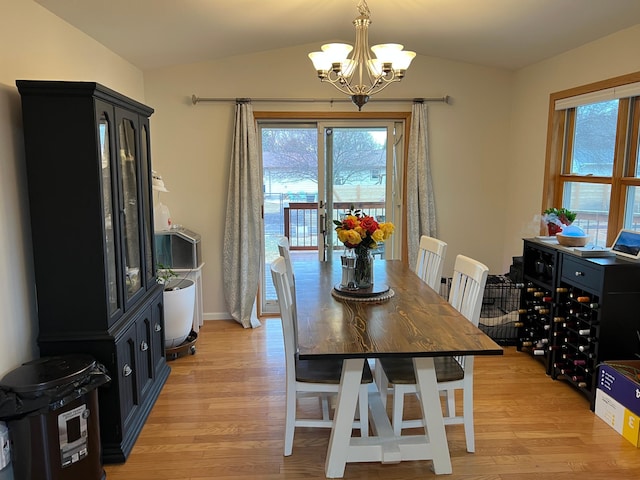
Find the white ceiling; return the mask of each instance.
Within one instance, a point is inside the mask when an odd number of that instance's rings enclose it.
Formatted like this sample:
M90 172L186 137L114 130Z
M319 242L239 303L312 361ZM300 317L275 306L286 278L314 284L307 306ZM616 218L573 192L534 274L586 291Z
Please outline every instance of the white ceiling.
M358 14L356 0L35 0L40 4L143 70L210 60L223 57L309 44L314 49L330 41L354 42L355 32L351 22ZM367 0L371 12L370 43L401 43L418 54L516 70L623 29L640 23L640 0Z

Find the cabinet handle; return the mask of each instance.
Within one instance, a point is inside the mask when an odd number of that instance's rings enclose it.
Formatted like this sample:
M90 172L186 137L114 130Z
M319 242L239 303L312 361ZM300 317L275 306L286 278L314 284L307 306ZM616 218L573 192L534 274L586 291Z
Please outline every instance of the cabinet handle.
M154 327L155 332L160 332L162 330L162 326L158 323L156 323Z
M123 369L122 373L124 377L126 377L130 376L133 372L132 368L127 364L126 363L123 367Z
M576 271L575 274L576 277L584 276L584 272L578 271Z
M149 347L146 341L142 341L140 347L141 351L147 351Z

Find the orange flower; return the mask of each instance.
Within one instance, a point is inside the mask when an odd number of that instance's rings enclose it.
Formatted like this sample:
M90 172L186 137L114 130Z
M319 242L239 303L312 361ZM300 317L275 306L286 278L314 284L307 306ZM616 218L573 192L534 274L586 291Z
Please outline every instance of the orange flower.
M361 210L357 209L352 206L342 220L333 220L338 238L347 248L368 249L378 248L378 244L388 239L393 232L394 228L393 224L389 222L384 222L378 223L374 217L364 214Z

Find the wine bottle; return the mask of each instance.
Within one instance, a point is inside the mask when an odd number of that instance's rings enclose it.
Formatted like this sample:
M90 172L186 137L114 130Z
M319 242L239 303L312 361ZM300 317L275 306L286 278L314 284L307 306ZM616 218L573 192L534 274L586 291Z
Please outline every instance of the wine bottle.
M521 346L526 347L532 346L533 344L533 342L528 340L521 342Z
M597 309L599 308L599 304L597 303L590 303L589 306L591 309Z
M557 287L556 290L557 293L565 293L569 291L569 289L565 287Z
M582 366L587 364L586 360L582 359L575 359L572 361L573 365L578 366Z
M590 334L591 330L592 329L579 329L578 332L579 335L586 336Z
M589 351L590 347L589 345L580 345L578 348L580 352L585 352Z
M574 375L571 377L574 382L579 382L584 380L584 376L580 375Z
M577 302L582 303L588 303L592 300L591 299L589 296L578 296L576 299Z
M534 349L533 351L533 355L536 356L543 356L545 354L545 350L543 349Z
M578 382L577 386L581 388L587 388L587 383L583 381L579 382Z
M544 296L542 299L543 302L547 303L551 303L552 301L552 297L550 296Z
M513 324L515 328L520 328L524 327L524 322L514 322Z
M561 323L565 321L567 319L564 317L556 316L558 317L554 317L553 320L554 323Z

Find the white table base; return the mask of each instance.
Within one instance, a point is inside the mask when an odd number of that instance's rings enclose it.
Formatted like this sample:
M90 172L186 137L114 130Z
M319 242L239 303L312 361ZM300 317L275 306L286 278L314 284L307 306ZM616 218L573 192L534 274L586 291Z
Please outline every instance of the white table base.
M346 462L367 462L396 463L407 460L432 460L435 474L452 474L452 468L437 386L433 358L429 357L414 358L418 390L427 431L426 435L399 436L395 435L379 393L373 383L369 394L370 417L372 425L371 437L351 437L353 420L355 415L358 394L365 358L346 359L343 364L341 382L325 466L326 478L343 478Z

